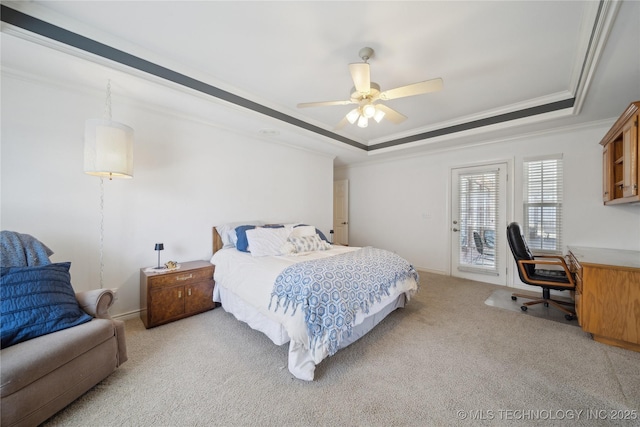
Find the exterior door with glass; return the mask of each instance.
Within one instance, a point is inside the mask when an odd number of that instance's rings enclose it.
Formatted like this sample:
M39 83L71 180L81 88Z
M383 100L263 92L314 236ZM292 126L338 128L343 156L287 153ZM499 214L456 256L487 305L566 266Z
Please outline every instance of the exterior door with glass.
M506 235L507 213L507 169L508 163L497 163L468 167L451 169L451 214L450 225L451 247L451 272L452 276L501 285L507 285L507 267L508 263Z

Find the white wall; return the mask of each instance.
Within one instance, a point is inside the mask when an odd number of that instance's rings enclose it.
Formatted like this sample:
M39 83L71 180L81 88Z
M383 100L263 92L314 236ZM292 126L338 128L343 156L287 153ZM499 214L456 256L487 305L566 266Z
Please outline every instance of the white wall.
M163 242L162 262L207 259L211 256L211 226L229 221L259 219L270 221L302 221L316 225L328 235L332 220L333 161L331 157L280 145L260 139L235 134L210 126L136 105L135 99L123 100L113 96L113 118L135 129L134 176L132 180L104 180L104 227L105 287L119 288L118 300L110 313L124 314L139 310L139 269L157 263L154 243ZM55 251L53 262L72 261L71 276L75 290L89 290L99 286L99 263L100 179L83 173L83 142L84 120L103 116L104 94L2 74L1 194L0 229L32 234Z
M139 309L139 268L156 264L155 242L165 243L162 261L208 259L211 254L211 226L231 220L303 221L318 225L326 234L331 227L333 163L329 157L222 130L209 125L141 107L134 100L114 99L114 118L135 128L135 179L105 181L105 286L121 289L112 314L125 314ZM601 138L609 127L602 125L535 136L450 152L432 153L335 170L335 179L350 179L350 243L355 246L372 245L396 251L420 269L449 273L449 174L452 167L512 158L515 169L514 220L522 220L522 159L527 156L563 153L565 169L565 244L640 250L640 205L603 206L601 202ZM32 234L55 250L52 260L72 262L72 282L77 291L92 289L99 285L99 179L82 173L84 120L101 116L105 94L21 78L2 73L1 193L0 228Z
M513 207L513 219L521 222L523 217L522 206L522 165L524 157L560 153L564 155L564 245L587 246L640 250L640 203L631 205L604 206L601 201L602 175L602 148L598 143L609 128L604 125L594 125L576 129L559 131L460 150L419 155L398 160L353 166L336 170L335 179L349 179L350 213L350 244L357 246L372 245L393 250L421 269L448 274L450 270L449 254L450 168L511 158L515 169Z

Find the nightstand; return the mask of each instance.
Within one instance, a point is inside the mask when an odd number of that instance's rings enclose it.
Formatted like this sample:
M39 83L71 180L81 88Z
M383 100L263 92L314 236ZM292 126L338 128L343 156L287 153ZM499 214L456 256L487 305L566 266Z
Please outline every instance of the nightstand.
M214 285L213 276L214 266L207 261L182 262L178 270L162 273L146 272L144 268L140 270L140 301L141 307L140 316L146 328L149 328L213 309L215 305L212 298Z

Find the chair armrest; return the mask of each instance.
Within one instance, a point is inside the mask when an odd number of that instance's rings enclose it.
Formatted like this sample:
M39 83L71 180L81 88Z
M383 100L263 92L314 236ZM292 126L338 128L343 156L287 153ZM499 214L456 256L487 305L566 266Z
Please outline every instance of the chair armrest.
M108 311L115 300L115 291L111 289L97 289L95 290L77 292L76 297L81 308L87 313L95 318L107 319L112 321L118 345L117 344L118 351L116 367L120 365L128 360L125 333L125 325L122 321L112 319Z
M565 258L564 257L559 255L539 254L540 255L535 255L535 260L548 258L553 259L557 259L563 262L565 262Z
M551 255L539 257L533 260L518 260L518 265L523 273L527 279L535 283L545 283L542 281L538 281L530 279L524 267L524 264L554 265L562 267L570 284L575 288L575 283L572 275L565 261L564 257L558 256ZM552 258L550 259L540 259L542 258Z
M98 318L111 319L108 310L115 300L115 293L110 289L98 289L94 290L77 292L76 297L80 306L85 312L94 317Z

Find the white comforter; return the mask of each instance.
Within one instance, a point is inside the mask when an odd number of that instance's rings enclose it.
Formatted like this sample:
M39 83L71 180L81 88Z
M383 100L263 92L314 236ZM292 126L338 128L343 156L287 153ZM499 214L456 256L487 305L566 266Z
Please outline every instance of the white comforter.
M275 256L255 257L248 253L243 253L234 248L217 250L210 262L216 266L214 276L216 284L213 301L222 302L220 297L221 287L226 292L230 292L250 305L264 317L283 326L290 341L289 369L296 377L306 380L312 380L315 366L327 356L328 352L323 343L319 343L318 348L309 349L309 338L303 312L299 310L292 316L289 310L286 314L282 309L275 311L269 308L274 283L279 274L290 265L300 262L328 257L360 249L355 247L334 246L331 250L323 251L316 251L294 256ZM379 303L375 303L368 314L357 313L354 326L360 324L366 316L374 315L391 301L395 300L403 292L409 297L417 290L417 283L412 278L400 282L390 289L391 295ZM270 336L274 343L280 345L287 342L275 339Z

